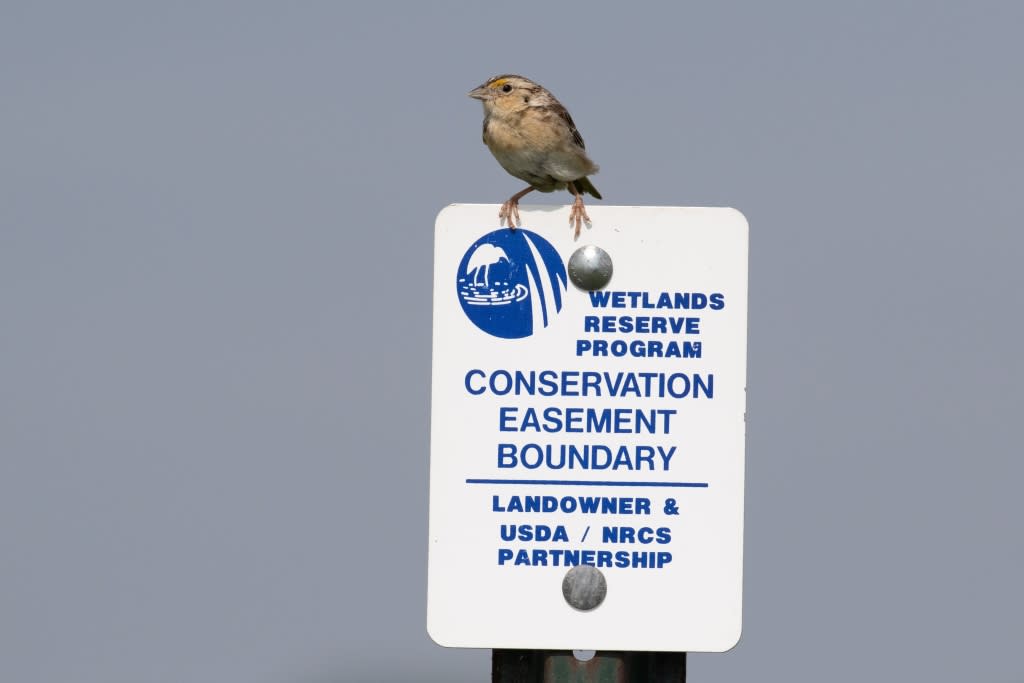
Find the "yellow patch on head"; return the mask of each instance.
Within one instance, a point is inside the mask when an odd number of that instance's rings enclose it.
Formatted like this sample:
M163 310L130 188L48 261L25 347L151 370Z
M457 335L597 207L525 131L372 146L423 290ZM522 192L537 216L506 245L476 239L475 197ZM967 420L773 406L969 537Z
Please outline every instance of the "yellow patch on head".
M506 83L508 79L500 78L490 83L490 87L495 88L499 88Z

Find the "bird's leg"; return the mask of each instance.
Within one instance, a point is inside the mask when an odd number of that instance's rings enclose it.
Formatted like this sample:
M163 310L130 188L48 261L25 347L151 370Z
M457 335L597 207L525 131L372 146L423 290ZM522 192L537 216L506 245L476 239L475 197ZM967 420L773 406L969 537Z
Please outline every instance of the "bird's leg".
M591 224L591 220L586 212L581 194L577 190L573 182L568 182L567 185L571 192L576 196L570 211L569 222L575 229L574 239L578 239L580 232L583 223Z
M509 228L514 230L516 226L521 224L518 209L518 200L535 189L531 186L514 195L502 205L499 211L499 225L502 225L507 219Z

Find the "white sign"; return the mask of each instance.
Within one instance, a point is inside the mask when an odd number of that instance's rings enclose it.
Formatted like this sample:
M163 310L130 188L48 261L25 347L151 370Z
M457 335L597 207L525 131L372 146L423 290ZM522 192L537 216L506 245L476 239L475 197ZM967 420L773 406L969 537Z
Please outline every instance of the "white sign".
M457 647L671 651L724 651L737 644L741 627L748 225L739 211L717 208L587 206L594 224L573 241L566 207L523 207L521 229L499 228L494 205L452 205L441 211L436 221L429 538L428 632L438 644ZM615 266L610 283L598 292L583 292L567 280L566 263L576 248L590 244L606 250ZM588 612L573 608L562 595L563 577L577 564L598 567L606 582L606 598Z

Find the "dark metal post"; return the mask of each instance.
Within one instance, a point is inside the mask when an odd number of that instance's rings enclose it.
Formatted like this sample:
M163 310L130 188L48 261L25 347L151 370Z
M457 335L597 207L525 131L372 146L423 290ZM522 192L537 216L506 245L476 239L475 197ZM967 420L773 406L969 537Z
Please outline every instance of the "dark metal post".
M590 660L585 662L577 660L571 651L510 650L494 649L492 653L492 683L686 683L686 653L604 651L598 653Z

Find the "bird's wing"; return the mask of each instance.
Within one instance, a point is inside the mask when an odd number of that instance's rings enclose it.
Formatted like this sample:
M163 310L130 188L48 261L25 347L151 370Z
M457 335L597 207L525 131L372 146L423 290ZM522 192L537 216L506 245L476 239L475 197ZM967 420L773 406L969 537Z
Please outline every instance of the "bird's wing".
M573 140L581 149L585 149L585 143L574 122L570 114L563 106L558 106L558 114L568 126Z

